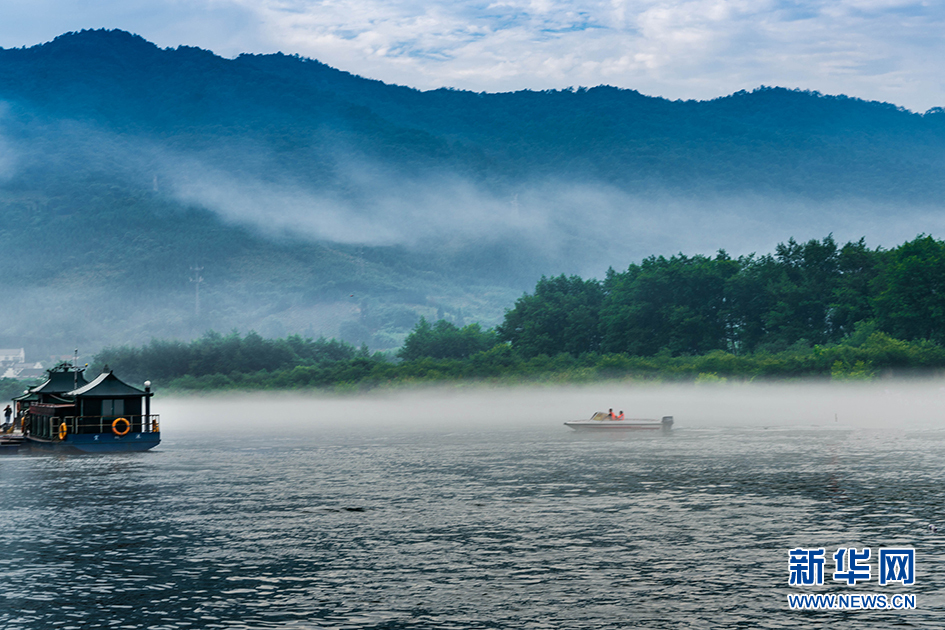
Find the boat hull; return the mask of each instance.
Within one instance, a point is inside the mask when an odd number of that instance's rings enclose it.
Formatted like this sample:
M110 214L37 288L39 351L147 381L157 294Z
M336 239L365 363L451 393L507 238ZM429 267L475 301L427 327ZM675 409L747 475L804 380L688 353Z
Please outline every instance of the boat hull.
M670 431L674 422L672 416L665 416L660 420L640 419L612 420L608 419L598 420L593 419L587 420L565 422L564 425L572 429L580 431Z
M575 430L605 431L650 430L661 430L665 427L658 421L650 423L631 423L616 421L574 421L572 422L565 422L564 425Z
M28 436L24 444L33 449L64 452L81 453L97 453L138 452L150 450L160 443L160 433L130 433L124 436L117 436L110 432L100 434L71 434L66 436L64 440L46 440Z

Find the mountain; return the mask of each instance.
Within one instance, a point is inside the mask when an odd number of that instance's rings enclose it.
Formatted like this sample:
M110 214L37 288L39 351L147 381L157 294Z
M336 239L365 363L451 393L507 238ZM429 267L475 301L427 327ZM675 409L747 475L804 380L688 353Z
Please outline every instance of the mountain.
M70 32L40 46L0 50L0 242L4 258L0 286L7 306L0 322L0 345L29 345L60 354L77 343L90 347L146 341L151 336L190 337L206 329L337 335L378 348L397 346L420 315L496 323L520 291L530 289L541 274L601 273L610 265L621 268L645 255L720 248L764 252L774 238L875 235L895 242L939 227L945 182L945 110L912 113L894 105L778 88L761 88L709 101L671 101L611 87L489 94L447 89L424 91L368 80L295 55L245 55L229 60L190 46L164 50L127 31Z
M943 191L941 147L945 138L945 110L915 114L889 104L775 88L763 88L705 102L667 100L606 86L588 89L490 94L444 89L425 92L364 79L294 55L244 55L229 60L197 48L163 49L124 31L82 31L35 47L0 51L0 93L7 102L18 104L14 116L87 123L116 133L148 138L185 151L208 151L229 168L261 165L235 160L219 148L255 144L270 153L268 165L318 186L340 182L335 153L340 150L374 160L400 175L441 171L507 185L548 174L610 183L629 190L670 186L699 191L734 189L822 196L865 195L917 200L938 199Z

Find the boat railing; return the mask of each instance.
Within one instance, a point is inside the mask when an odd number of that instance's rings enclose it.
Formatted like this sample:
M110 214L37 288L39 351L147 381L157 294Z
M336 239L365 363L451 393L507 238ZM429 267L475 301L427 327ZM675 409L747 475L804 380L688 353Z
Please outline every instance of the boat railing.
M128 433L156 433L160 431L159 424L160 418L158 414L143 415L133 414L119 416L68 416L56 418L52 417L48 418L49 424L49 436L59 436L62 423L66 425L66 434L88 434L113 432L117 435L122 435Z

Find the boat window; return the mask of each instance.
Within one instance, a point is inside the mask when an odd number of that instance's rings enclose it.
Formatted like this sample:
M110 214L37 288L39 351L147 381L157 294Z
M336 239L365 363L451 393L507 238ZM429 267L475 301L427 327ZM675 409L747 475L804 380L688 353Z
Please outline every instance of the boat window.
M102 416L120 416L124 414L124 399L102 399Z

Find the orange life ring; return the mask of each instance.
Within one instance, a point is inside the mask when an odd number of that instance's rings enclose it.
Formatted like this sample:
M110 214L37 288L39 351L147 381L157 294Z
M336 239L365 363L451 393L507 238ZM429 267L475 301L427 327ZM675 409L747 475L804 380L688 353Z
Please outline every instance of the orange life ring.
M114 420L112 424L112 431L118 436L124 436L130 431L131 425L129 421L123 417L119 417ZM117 427L119 422L123 422L125 425L124 431L120 431Z
M64 422L60 424L59 429L59 439L61 440L65 440L67 434L67 430L68 428L65 422Z

